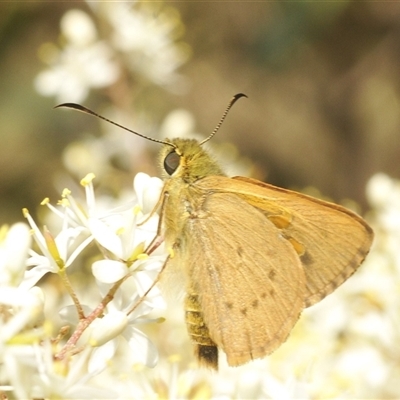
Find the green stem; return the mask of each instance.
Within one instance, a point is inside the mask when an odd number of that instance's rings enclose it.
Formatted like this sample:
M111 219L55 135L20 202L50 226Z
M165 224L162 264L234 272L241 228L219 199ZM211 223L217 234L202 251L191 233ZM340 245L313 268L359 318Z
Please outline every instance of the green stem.
M80 320L84 319L85 318L83 309L75 292L73 288L66 272L66 268L60 268L58 274L62 280L66 289L73 301L77 310L78 315Z

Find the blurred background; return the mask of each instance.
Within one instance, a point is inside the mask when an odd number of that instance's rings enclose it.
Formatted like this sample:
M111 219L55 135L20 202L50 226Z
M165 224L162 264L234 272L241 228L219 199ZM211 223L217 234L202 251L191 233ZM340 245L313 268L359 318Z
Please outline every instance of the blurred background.
M137 170L159 175L155 156L160 147L86 115L67 110L53 110L53 106L62 102L78 102L130 128L153 137L211 133L232 95L242 91L250 97L237 103L211 145L219 147L219 158L230 172L250 175L279 186L301 190L310 186L337 202L352 198L366 210L364 186L373 173L381 170L397 178L400 173L398 132L400 127L400 54L399 41L400 3L363 3L348 1L320 3L294 2L147 2L133 3L133 12L128 14L119 3L39 2L7 2L0 5L0 122L1 126L0 165L0 220L9 223L21 219L21 207L27 207L33 212L44 196L56 197L72 176L76 180L92 170L99 178L98 183L105 191L116 192L130 183L133 175Z
M237 383L233 398L265 398L264 393L276 390L274 398L311 398L354 397L399 398L399 325L400 229L400 140L400 3L396 2L190 2L41 2L2 2L0 8L0 222L8 224L22 219L21 208L26 207L35 215L43 198L48 196L54 204L66 186L78 197L83 191L77 182L88 173L95 172L96 198L103 194L121 198L132 186L132 179L139 170L160 177L157 156L159 146L88 115L52 107L63 102L80 103L124 126L154 138L189 137L204 138L213 130L232 96L240 91L249 95L234 106L219 132L208 145L229 173L251 176L279 186L307 192L352 206L364 215L372 207L368 217L376 233L375 245L366 263L353 278L320 304L305 312L285 346L270 357L239 369L226 369L213 377L222 393L230 392L233 382ZM185 354L183 371L192 360L190 346L183 322L174 322L182 316L181 306L168 314L167 322L152 330L161 355L160 364L177 365L168 356ZM165 393L179 381L173 366L171 376L152 380L157 393ZM311 390L299 391L293 385L307 383L307 379L313 383ZM199 391L196 398L208 398L211 394ZM51 300L63 291L55 287ZM197 370L185 377L200 377ZM274 372L266 377L266 364ZM203 387L199 383L188 398ZM273 380L278 375L282 386Z

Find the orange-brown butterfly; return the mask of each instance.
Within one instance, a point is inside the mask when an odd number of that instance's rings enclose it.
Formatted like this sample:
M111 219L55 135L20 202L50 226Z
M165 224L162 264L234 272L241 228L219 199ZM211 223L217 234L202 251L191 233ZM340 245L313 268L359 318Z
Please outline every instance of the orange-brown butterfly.
M194 344L196 356L202 365L218 369L218 347L225 352L230 366L237 366L272 353L285 341L304 308L319 302L352 275L367 255L373 239L373 231L361 217L341 206L245 177L228 178L218 164L202 147L218 130L231 107L244 94L238 94L231 100L220 121L210 136L201 142L185 139L161 140L146 138L163 144L161 159L164 170L165 184L155 211L160 211L159 231L169 248L173 249L173 255L168 258L165 269L181 270L185 277L185 313L188 332ZM97 116L143 137L146 137L119 125L79 105L67 103L59 106L71 108Z

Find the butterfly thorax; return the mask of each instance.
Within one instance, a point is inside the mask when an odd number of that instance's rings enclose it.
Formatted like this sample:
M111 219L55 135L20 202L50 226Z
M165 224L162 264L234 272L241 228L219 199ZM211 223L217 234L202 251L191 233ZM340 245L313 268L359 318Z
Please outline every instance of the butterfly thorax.
M224 172L215 161L200 145L196 140L180 139L175 139L168 141L176 147L166 146L161 151L160 158L164 168L165 191L164 218L163 224L165 237L167 245L177 244L178 237L183 246L185 239L182 235L183 227L190 219L207 217L207 211L205 207L205 203L208 193L203 191L198 187L197 183L201 180L207 177L216 175L225 176ZM175 170L171 175L167 174L167 167L168 158L171 153L175 153L179 156L178 160L179 164Z

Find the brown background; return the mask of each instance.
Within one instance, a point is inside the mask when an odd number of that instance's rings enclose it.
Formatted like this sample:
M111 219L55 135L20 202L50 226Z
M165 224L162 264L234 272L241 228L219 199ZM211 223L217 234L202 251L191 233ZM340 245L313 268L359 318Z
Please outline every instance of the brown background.
M303 3L295 2L189 2L167 2L165 6L178 10L185 29L181 38L191 47L192 56L179 71L188 78L189 90L184 95L175 95L159 89L149 89L140 99L159 123L169 111L177 107L184 107L195 115L198 131L206 133L213 129L229 99L234 93L243 92L250 96L236 105L215 140L235 143L242 155L252 160L256 167L258 177L274 184L299 189L311 185L336 201L348 198L356 200L366 211L365 184L375 172L383 171L397 178L400 174L399 152L400 104L400 3L356 2ZM83 115L54 111L55 99L40 96L34 89L33 79L45 67L38 57L38 47L45 42L57 42L59 35L59 20L66 10L76 7L91 13L85 2L41 2L29 3L12 2L0 4L0 223L22 220L21 208L27 206L33 211L44 196L55 195L54 172L63 169L60 156L67 143L80 138L83 131L99 132L99 122ZM96 110L111 98L107 90L96 90L83 103ZM124 107L135 107L135 81L130 84L131 96L123 97ZM135 165L130 173L148 169L147 165ZM118 103L119 87L116 83L112 98Z

